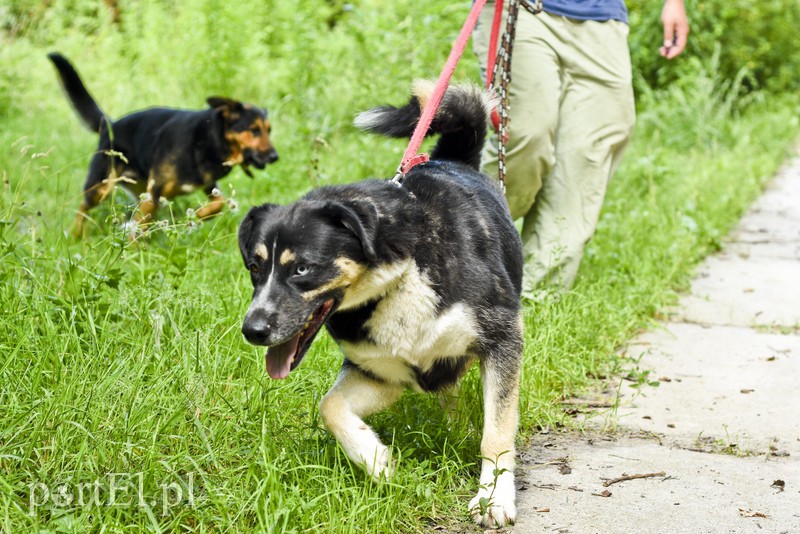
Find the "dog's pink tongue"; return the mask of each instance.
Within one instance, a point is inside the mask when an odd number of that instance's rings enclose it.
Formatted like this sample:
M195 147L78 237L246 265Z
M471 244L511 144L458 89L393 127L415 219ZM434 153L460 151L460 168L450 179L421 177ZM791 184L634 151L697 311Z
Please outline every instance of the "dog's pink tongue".
M266 354L266 366L269 376L273 379L282 379L287 377L290 372L293 359L296 352L300 336L299 335L294 337L282 344L274 346L269 348Z

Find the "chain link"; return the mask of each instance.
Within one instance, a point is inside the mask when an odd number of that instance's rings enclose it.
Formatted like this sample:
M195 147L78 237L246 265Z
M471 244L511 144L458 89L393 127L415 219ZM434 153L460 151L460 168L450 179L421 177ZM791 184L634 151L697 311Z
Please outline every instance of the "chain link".
M530 13L536 15L540 13L543 9L542 0L536 0L532 3L528 0L521 0L521 4L524 9Z

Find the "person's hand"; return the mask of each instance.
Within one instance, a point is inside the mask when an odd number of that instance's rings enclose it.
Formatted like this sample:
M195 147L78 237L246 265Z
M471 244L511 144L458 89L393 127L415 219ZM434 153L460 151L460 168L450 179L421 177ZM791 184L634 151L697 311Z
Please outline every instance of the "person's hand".
M685 48L689 32L689 25L683 2L683 0L665 0L661 16L664 32L664 44L659 51L661 56L667 59L671 59L682 53Z

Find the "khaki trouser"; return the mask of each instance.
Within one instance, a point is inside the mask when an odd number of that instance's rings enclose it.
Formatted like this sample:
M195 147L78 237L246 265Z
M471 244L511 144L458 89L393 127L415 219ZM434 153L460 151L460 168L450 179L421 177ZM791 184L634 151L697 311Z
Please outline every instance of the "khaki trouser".
M542 12L535 16L520 8L512 57L512 81L509 94L509 138L507 146L507 198L513 219L523 217L522 235L524 254L523 296L533 298L539 287L569 288L574 281L585 246L594 234L608 182L617 167L635 122L630 59L627 43L628 26L621 22L579 21ZM493 5L487 2L474 33L473 43L484 77ZM497 174L497 138L493 135L483 155L483 170L493 176Z

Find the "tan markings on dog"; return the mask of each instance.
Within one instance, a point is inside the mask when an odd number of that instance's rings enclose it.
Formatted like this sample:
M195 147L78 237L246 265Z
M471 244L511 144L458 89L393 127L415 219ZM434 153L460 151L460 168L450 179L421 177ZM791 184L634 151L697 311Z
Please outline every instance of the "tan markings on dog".
M430 99L435 87L435 83L430 80L417 80L413 82L412 89L412 93L416 96L420 106L420 109L424 109Z
M515 437L518 426L518 370L499 369L497 360L486 360L481 364L484 398L484 426L481 447L482 465L480 479L481 488L478 493L470 502L472 516L480 515L481 498L492 498L493 503L488 513L500 519L499 514L505 514L512 523L516 516L514 472L515 460ZM500 476L495 475L499 470Z
M257 245L254 252L256 256L257 256L266 261L268 259L269 255L268 250L265 244L263 243Z
M104 180L95 191L95 204L103 201L108 197L115 187L116 183L119 179L114 181L110 180Z
M135 214L134 218L137 223L140 224L151 222L157 210L158 206L151 196L149 196L141 201Z
M496 359L492 364L482 363L481 370L484 391L485 425L489 431L485 432L481 445L481 451L483 456L494 459L502 455L514 445L513 437L518 425L518 388L513 386L518 383L517 372L506 370L492 369L491 365L498 365ZM501 394L504 389L509 391L505 394Z
M71 233L73 237L80 238L84 236L85 232L85 222L88 218L88 211L95 206L107 198L113 190L117 183L126 180L118 176L116 170L112 167L109 176L101 182L84 191L84 199L80 204L73 223Z
M147 181L148 186L144 198L140 201L136 212L134 215L134 219L137 224L141 225L152 221L158 209L158 199L156 198L155 191L157 182L154 177L154 172L151 172L151 178Z
M209 202L197 210L196 213L197 217L202 220L209 218L221 212L225 204L225 198L221 195L213 195L209 194L208 197Z
M343 368L332 387L324 397L320 404L320 413L326 426L330 430L349 458L355 463L364 467L369 475L376 479L391 475L390 451L379 439L375 433L362 419L389 406L398 400L403 392L402 386L384 383L368 378L358 371L348 368Z
M342 288L349 288L355 283L366 269L367 267L351 259L343 257L339 257L333 261L340 271L338 275L318 288L306 292L301 295L305 300L310 300L335 289Z
M281 265L285 265L296 260L296 255L293 251L289 249L284 249L280 257L279 261Z
M249 129L240 132L232 131L225 131L225 137L231 152L225 164L231 166L244 163L244 150L249 149L260 152L267 152L273 148L269 135L270 126L268 121L259 117L254 120ZM258 134L254 134L253 130L257 130Z
M157 186L160 190L160 195L167 199L171 199L178 195L183 194L179 185L178 173L176 165L171 162L163 162L151 171L151 177L148 181L148 190L153 191Z
M400 279L412 264L412 260L409 259L384 265L366 271L347 290L339 307L340 311L357 307L368 301L376 299L393 290Z
M131 192L135 195L142 193L144 189L141 183L136 178L136 174L129 171L124 171L120 176L116 164L112 163L108 176L101 182L92 186L84 192L84 199L81 203L73 223L71 234L76 238L82 238L85 234L85 223L88 218L88 211L95 206L106 199L114 189L117 184L122 184L126 190Z
M230 153L223 165L228 166L233 166L238 165L244 162L244 156L242 147L238 139L236 132L226 132L225 137L229 147Z

